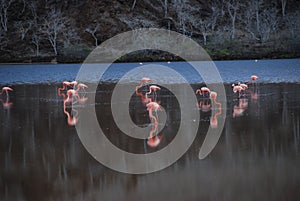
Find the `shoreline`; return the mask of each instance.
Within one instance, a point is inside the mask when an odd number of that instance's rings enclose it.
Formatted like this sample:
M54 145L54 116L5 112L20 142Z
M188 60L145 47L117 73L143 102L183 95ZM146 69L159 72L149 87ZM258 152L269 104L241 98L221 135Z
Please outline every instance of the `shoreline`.
M46 62L30 62L32 63L26 62L0 62L0 66L3 65L54 65L73 64L84 64L84 62L48 62L44 61ZM139 62L149 63L154 62L152 63L161 62L201 62L210 61L208 60L199 60L201 61L193 60L189 61L181 60L155 60L151 61L147 60L129 60L127 61L116 61L113 63L119 63L117 64L124 63L141 63ZM280 58L258 58L234 59L215 59L209 60L213 62L224 61L234 61L259 60L285 60L300 59L300 55L299 57L295 57L285 58L286 57ZM100 64L98 63L85 63L88 64ZM107 62L102 62L105 63Z

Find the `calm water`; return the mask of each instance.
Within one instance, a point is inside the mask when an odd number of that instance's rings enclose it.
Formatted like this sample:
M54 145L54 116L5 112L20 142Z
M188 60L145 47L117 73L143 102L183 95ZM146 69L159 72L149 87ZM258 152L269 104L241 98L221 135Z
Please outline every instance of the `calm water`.
M190 148L176 163L161 171L145 175L132 175L119 173L100 164L86 151L77 134L75 127L68 124L68 117L64 110L63 97L57 96L57 88L61 85L50 82L76 77L73 65L55 66L45 66L43 71L31 66L32 71L26 75L21 66L15 66L16 74L7 73L7 77L1 77L1 83L30 83L48 80L49 84L12 84L14 90L9 101L13 104L9 106L0 105L0 200L113 200L139 201L158 200L192 200L300 200L300 170L300 107L299 60L288 60L290 64L283 68L281 63L274 66L274 70L270 71L271 66L249 66L245 64L258 64L263 61L244 61L246 71L237 66L237 70L231 69L229 63L225 62L219 67L222 78L226 75L232 75L227 70L240 73L241 77L232 76L224 81L230 82L240 79L248 80L249 74L258 74L261 78L257 88L251 87L245 96L240 99L233 93L230 85L226 83L227 103L225 125L218 143L209 156L202 160L198 158L200 148L208 130L212 125L211 117L216 114L214 110L199 109L200 116L199 129L195 140ZM96 95L96 106L88 101L78 104L78 111L95 106L99 124L104 128L106 137L114 144L124 150L135 153L148 153L157 151L168 145L174 138L180 122L180 111L178 103L173 94L164 88L158 94L158 100L167 112L166 126L163 131L161 143L155 148L148 146L145 140L135 140L123 134L116 126L112 118L110 101L114 84L99 85ZM143 126L150 123L147 111L140 98L133 93L129 106L129 112L132 119L137 125ZM1 67L0 74L11 71ZM116 77L121 76L126 71L115 73ZM202 85L193 85L194 90ZM18 73L22 74L24 78L19 78ZM208 101L198 97L199 101ZM71 112L68 105L66 112ZM80 117L77 123L82 123ZM6 98L1 97L4 103Z
M287 59L285 60L258 60L257 62L254 60L232 61L216 61L215 63L222 78L225 83L240 81L246 82L252 74L258 75L260 78L260 82L276 83L281 82L300 82L300 59ZM74 80L81 66L80 64L64 64L52 65L48 64L42 65L37 64L35 65L0 65L0 84L20 84L43 83L61 82L67 80ZM101 80L104 81L117 81L127 72L139 66L139 63L130 63L126 64L123 63L119 64L112 64ZM202 78L198 76L194 69L186 63L182 62L171 62L170 64L166 63L156 63L162 65L167 66L177 71L187 79L191 83L196 83L203 82ZM160 80L166 80L172 83L178 82L168 75L160 71L158 72L153 72L155 77L160 77ZM93 71L89 76L94 80L98 81L99 77L94 77ZM130 81L140 81L134 77L130 77ZM91 70L93 67L98 68L103 65L91 65Z

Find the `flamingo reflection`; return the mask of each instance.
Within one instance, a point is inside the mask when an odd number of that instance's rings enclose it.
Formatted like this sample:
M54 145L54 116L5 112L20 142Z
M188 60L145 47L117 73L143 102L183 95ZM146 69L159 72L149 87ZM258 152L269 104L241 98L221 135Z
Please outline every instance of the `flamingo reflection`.
M248 99L244 98L240 99L239 100L239 104L234 106L233 111L233 115L234 119L236 117L242 116L246 109L247 109L248 105Z
M210 97L213 101L214 106L218 106L218 112L215 112L210 119L210 126L213 128L217 128L218 124L218 116L222 114L222 107L221 103L216 101L217 95L217 93L215 92L211 92L210 95Z
M150 133L147 143L150 147L155 147L159 145L161 141L162 137L162 136L153 135L157 132L158 126L158 118L156 117L157 116L157 111L162 111L160 105L156 102L151 102L146 105L147 106L148 114L149 112L149 117L153 123L153 127ZM156 114L156 116L155 117L153 114L154 111Z

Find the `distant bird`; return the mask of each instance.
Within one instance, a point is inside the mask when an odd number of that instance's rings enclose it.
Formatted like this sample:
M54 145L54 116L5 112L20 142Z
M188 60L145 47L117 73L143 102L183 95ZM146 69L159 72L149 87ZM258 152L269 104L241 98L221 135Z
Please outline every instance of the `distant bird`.
M259 79L258 76L254 75L253 74L250 78L250 82L249 80L246 84L250 84L254 81L258 80Z
M198 92L200 95L203 95L207 93L209 94L210 93L210 89L206 87L201 87L201 89L197 89L195 93L197 96Z
M7 92L12 91L13 91L13 89L9 87L3 87L1 91L0 95L4 93L5 92L7 97L9 97L9 93Z

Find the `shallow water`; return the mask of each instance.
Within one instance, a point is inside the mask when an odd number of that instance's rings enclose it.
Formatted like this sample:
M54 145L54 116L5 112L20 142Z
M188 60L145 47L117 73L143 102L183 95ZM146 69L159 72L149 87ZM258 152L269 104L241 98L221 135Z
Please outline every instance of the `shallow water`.
M74 126L67 125L67 116L63 112L63 98L57 95L57 85L15 85L10 100L14 105L6 108L0 105L0 177L0 200L126 200L130 201L141 200L280 200L300 200L299 188L300 182L300 135L299 130L300 120L300 84L286 83L277 84L259 84L255 95L248 93L245 97L238 99L237 94L233 94L230 86L226 84L227 100L227 106L225 124L221 137L212 152L204 160L199 160L198 153L210 124L211 110L204 112L200 110L200 126L195 140L189 149L177 162L163 170L154 173L143 175L134 175L119 173L100 164L89 154L82 144L77 134ZM135 153L149 153L162 149L173 139L180 121L180 110L174 96L166 90L159 92L159 100L167 111L168 117L166 121L168 125L165 129L161 143L155 148L148 147L144 140L134 140L125 136L121 136L112 119L110 112L110 101L113 85L99 86L96 97L96 105L89 105L87 101L83 106L96 108L99 124L107 130L105 134L114 144L123 149ZM142 126L151 123L146 109L141 103L139 97L133 94L129 107L131 117L135 123ZM83 119L78 119L79 124Z

